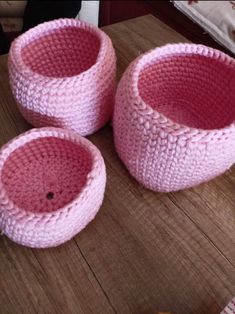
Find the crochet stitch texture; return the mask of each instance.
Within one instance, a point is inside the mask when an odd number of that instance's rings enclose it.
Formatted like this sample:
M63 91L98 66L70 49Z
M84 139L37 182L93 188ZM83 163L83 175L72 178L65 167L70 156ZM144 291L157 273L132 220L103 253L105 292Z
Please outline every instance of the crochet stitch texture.
M222 314L235 314L235 299L234 297L224 309L221 313Z
M234 91L235 81L235 60L222 52L205 46L192 44L174 44L157 48L140 56L129 65L118 86L115 105L113 125L116 150L129 171L136 179L146 187L155 191L166 192L179 190L193 186L209 180L229 169L235 161L235 95Z
M1 206L0 217L0 230L15 242L26 246L38 248L56 246L70 239L83 229L95 216L102 204L106 181L106 174L104 161L98 149L90 142L73 131L49 127L38 129L33 129L15 138L1 148L0 153L0 202Z
M110 38L102 31L96 27L76 19L60 19L41 24L31 29L17 38L11 46L8 62L11 88L20 110L25 119L35 127L53 126L72 129L83 135L92 134L106 124L112 115L114 101L116 68L116 56Z

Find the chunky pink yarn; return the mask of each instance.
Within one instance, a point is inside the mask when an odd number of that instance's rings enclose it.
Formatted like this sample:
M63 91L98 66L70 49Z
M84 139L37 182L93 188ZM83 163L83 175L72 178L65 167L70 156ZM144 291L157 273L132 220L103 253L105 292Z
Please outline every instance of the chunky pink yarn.
M0 230L16 243L31 247L47 247L56 246L70 239L83 229L95 216L103 201L106 179L105 164L99 151L91 142L72 131L50 127L31 130L17 137L1 148L0 155Z
M234 297L224 309L221 313L222 314L235 314L235 299Z
M219 51L205 46L192 44L173 44L152 50L134 60L123 75L118 87L114 112L114 136L116 148L120 157L132 175L145 186L153 190L165 192L178 190L190 187L211 179L227 170L235 161L235 95L234 91L235 79L235 60Z
M113 110L115 88L116 62L115 53L110 38L102 31L91 25L76 19L60 19L38 25L17 38L12 44L9 55L9 69L11 88L20 110L26 120L36 127L53 126L72 129L83 135L91 134L103 126L109 119Z

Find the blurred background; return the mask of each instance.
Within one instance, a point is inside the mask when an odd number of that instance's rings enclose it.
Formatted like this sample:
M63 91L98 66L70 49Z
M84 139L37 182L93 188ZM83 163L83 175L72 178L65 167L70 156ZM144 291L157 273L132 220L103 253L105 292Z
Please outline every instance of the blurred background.
M100 27L148 14L152 14L193 42L202 44L223 50L230 54L235 52L235 1L207 1L191 0L179 1L161 0L157 1L147 0L108 0L86 1L84 0L64 1L27 0L29 1L0 1L0 54L7 53L12 40L22 32L42 22L62 17L78 18Z

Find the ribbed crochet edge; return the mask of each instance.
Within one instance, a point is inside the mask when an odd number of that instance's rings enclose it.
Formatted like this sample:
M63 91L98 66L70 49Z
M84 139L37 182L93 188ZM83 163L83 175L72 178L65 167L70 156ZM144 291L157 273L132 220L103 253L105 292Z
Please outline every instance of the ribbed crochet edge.
M155 62L167 57L185 54L193 54L215 59L222 63L235 69L235 60L231 57L220 51L203 45L191 44L185 44L181 43L179 44L168 44L164 46L150 50L146 53L141 55L130 64L128 68L129 73L132 72L129 81L132 85L127 88L129 96L135 100L132 102L134 106L144 114L151 116L163 125L163 128L169 128L173 130L171 135L185 135L185 137L189 137L191 142L198 141L204 143L215 140L215 141L222 136L232 133L235 133L235 120L229 125L223 128L210 130L194 128L175 122L159 112L155 108L155 110L143 100L139 94L138 86L139 76L141 71L152 62Z
M101 30L94 26L86 22L75 19L63 18L59 19L42 23L27 31L23 34L16 38L13 42L11 46L8 58L8 62L12 61L16 68L23 76L31 81L37 80L38 82L43 81L43 83L58 84L66 84L68 80L70 83L71 80L79 78L80 80L91 72L94 72L99 65L103 58L106 50L107 49L106 44L112 45L111 39ZM100 49L95 63L88 69L77 75L72 76L68 77L50 77L44 76L36 72L31 70L29 66L27 66L23 60L21 55L21 51L25 44L32 42L27 39L35 35L39 35L38 39L39 38L57 29L65 28L68 27L77 27L81 29L85 30L95 35L99 38L100 42Z

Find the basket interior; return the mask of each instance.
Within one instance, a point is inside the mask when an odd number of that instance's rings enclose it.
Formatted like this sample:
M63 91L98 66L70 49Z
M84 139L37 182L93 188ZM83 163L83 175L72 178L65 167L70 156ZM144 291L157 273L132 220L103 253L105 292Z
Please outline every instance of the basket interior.
M100 47L100 39L92 33L83 29L79 29L78 27L67 27L51 31L49 34L39 37L40 33L37 38L32 40L22 48L21 53L22 58L25 64L33 71L44 76L51 77L70 77L81 73L87 70L96 63Z
M92 165L92 158L89 152L85 148L67 140L53 137L45 137L30 141L21 147L12 152L5 163L2 172L2 181L9 199L18 207L30 212L52 212L64 206L76 198L76 197L86 182L87 178L87 174L91 171Z
M194 128L207 129L217 129L222 128L232 123L235 119L235 95L234 91L235 79L235 73L233 68L220 61L204 56L194 54L190 55L165 57L159 60L153 61L141 70L138 82L138 87L139 93L143 101L162 114L175 122Z

